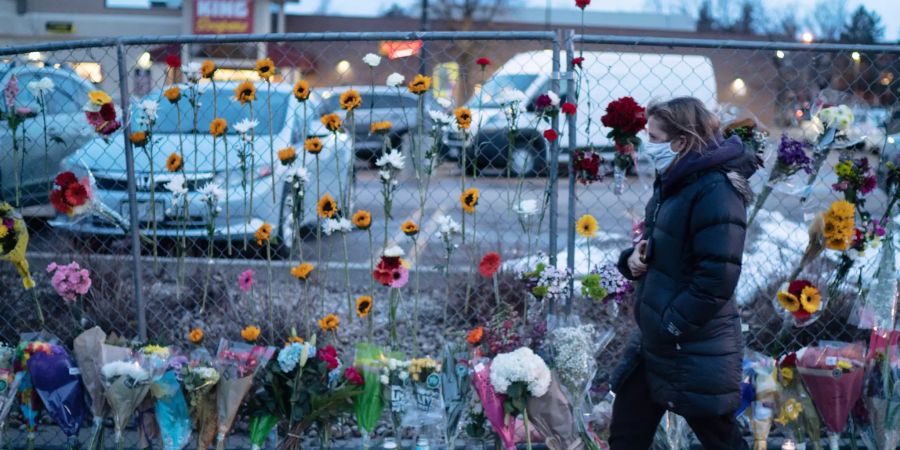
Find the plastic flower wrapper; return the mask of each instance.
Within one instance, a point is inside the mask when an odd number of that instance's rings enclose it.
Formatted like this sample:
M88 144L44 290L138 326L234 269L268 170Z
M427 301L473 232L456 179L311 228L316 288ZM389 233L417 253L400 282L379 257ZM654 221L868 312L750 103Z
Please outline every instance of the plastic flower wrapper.
M865 375L865 345L860 342L854 343L832 342L823 341L817 346L807 347L797 352L797 368L815 406L829 431L829 444L832 450L839 449L839 435L846 427L850 412L861 396Z
M79 367L84 388L91 400L90 407L93 418L93 426L89 443L87 449L92 450L99 442L103 418L105 416L107 404L100 372L102 366L101 359L101 350L107 335L98 327L94 327L83 332L75 338L73 345L74 355Z
M178 358L172 355L170 349L153 345L142 347L140 354L143 364L151 368L152 373L159 374L153 378L150 388L150 392L155 400L155 416L162 440L164 450L181 450L189 443L191 432L191 420L187 404L181 386L178 369L171 364Z
M504 403L504 411L510 414L513 418L521 414L525 429L527 448L531 449L531 438L529 430L528 400L532 397L543 397L549 389L551 382L551 374L549 368L541 357L537 355L528 347L521 347L511 352L498 354L492 362L490 381L494 388L498 393L506 395Z
M689 450L691 441L690 436L690 428L684 418L668 410L662 418L653 440L654 444L653 448L660 450Z
M266 365L275 353L275 347L265 347L233 342L222 339L217 353L216 362L219 369L220 375L217 391L217 410L218 420L216 449L224 450L226 436L231 429L239 408L244 399L252 387L254 376L258 369Z
M528 419L544 439L546 446L552 450L574 450L595 449L599 448L589 435L586 428L578 429L584 425L583 412L574 407L568 395L564 393L557 376L554 375L546 393L540 397L529 397L527 401Z
M742 404L742 408L745 408L750 420L751 428L754 439L753 450L767 450L767 440L772 424L773 409L777 406L778 385L776 379L776 364L774 359L753 351L745 350L743 365L743 380L742 385L749 386L751 394L748 403Z
M55 344L39 344L41 348L33 352L27 364L33 387L40 397L49 414L60 427L70 441L76 438L87 411L84 388L81 382L80 372L75 362L61 345Z
M492 428L499 438L505 449L510 450L515 450L515 420L511 419L507 420L506 414L504 408L505 396L498 394L495 390L491 382L491 365L488 361L474 365L472 376L473 386L481 401L482 408L485 416L490 423Z
M637 166L637 150L641 145L641 139L636 135L645 128L647 122L646 111L631 97L623 97L609 103L606 108L606 114L601 117L602 124L612 130L606 135L615 143L615 155L613 160L614 170L614 194L621 195L624 191L624 183L627 170Z
M35 283L31 276L26 255L29 239L28 231L24 221L8 202L0 202L0 261L8 261L14 265L22 280L25 290L32 290L38 319L42 325L44 321L43 313L36 294L33 290Z
M422 358L415 358L410 360L408 370L410 383L407 384L407 396L411 401L406 409L402 419L402 425L418 429L424 426L435 426L444 422L444 408L441 393L441 373L442 369L440 361L427 357Z
M50 343L58 340L51 335L40 332L24 333L20 336L20 342L17 347L13 366L17 376L21 375L21 380L18 387L16 397L27 434L28 447L32 448L38 424L39 415L43 405L40 396L34 387L29 369L29 361L33 353L42 349Z
M304 396L310 386L303 379L308 363L316 358L315 335L307 342L289 342L279 351L276 360L269 364L263 381L252 397L250 403L250 435L251 445L255 448L263 446L268 435L280 419L287 420L288 430L292 430L295 424L303 419L306 411L304 407L309 404ZM320 387L322 381L316 380ZM294 446L286 446L288 450Z
M871 443L870 448L885 449L895 449L900 441L900 353L897 346L897 332L891 332L888 341L877 331L873 331L870 343L870 367L866 377L864 392L864 401L870 425L865 429L864 436Z
M777 365L777 379L781 388L778 398L778 405L773 412L773 416L777 414L780 418L787 402L792 401L799 405L799 420L794 423L789 430L793 433L799 442L809 441L815 450L821 450L821 422L812 400L801 379L796 366L797 362L797 353L790 353L779 358Z
M205 450L211 445L216 436L218 421L216 406L216 390L220 377L218 370L214 368L208 354L198 354L193 355L188 365L183 367L181 373L184 389L187 394L190 416L197 431L197 448Z
M811 160L807 153L809 145L804 141L793 139L786 135L782 135L779 145L775 153L775 159L766 182L758 196L748 217L748 225L751 224L776 186L780 183L784 183L801 171L807 174L811 172Z
M94 216L101 218L116 226L127 235L131 234L130 222L118 212L114 210L95 197L96 187L96 179L85 163L79 161L78 165L73 170L59 173L54 180L54 187L50 194L50 202L56 211L68 217L68 219L76 222Z
M774 308L784 320L796 327L805 327L815 322L821 315L827 305L827 296L823 293L811 281L804 279L795 279L781 285L772 301Z
M105 389L105 395L112 411L115 428L115 438L118 450L124 448L124 442L123 431L137 408L143 401L148 394L153 374L148 369L144 368L138 360L118 360L106 363L101 367L101 374Z
M380 379L383 390L383 398L388 404L388 408L395 438L400 441L401 422L406 411L411 405L408 391L406 387L411 383L408 370L409 363L403 353L395 352L390 352L382 356Z
M836 148L847 148L859 143L859 139L851 140L847 133L854 121L853 113L847 105L842 105L821 109L814 117L813 122L820 131L813 148L811 168L803 193L802 200L805 201L811 195L813 186L819 172L827 159L831 149Z
M356 419L363 436L363 448L370 448L370 437L378 423L384 407L384 400L382 394L382 387L380 379L380 368L379 364L383 351L374 345L361 343L356 345L356 355L354 366L363 376L364 382L362 394L356 399L355 406Z
M885 225L885 236L882 241L878 263L873 282L868 290L864 290L851 317L850 323L862 329L889 330L894 329L897 319L898 290L897 277L896 252L893 235L893 221L889 219Z
M18 373L13 376L8 384L6 385L5 390L0 391L0 442L4 442L3 437L3 433L5 429L5 421L11 411L16 399L18 387L22 380L24 373Z
M9 389L14 377L13 363L15 355L15 348L0 341L0 396L4 396Z
M445 343L442 354L441 389L445 420L443 428L446 446L454 449L459 425L469 403L472 387L470 380L469 367L465 364L468 354L465 347L449 343Z

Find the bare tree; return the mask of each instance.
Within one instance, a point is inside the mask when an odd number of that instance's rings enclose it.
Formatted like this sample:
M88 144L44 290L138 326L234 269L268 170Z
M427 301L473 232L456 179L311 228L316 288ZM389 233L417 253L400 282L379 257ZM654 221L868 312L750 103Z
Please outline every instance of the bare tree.
M819 40L826 41L837 41L847 21L847 0L818 0L815 5L811 19L811 24Z

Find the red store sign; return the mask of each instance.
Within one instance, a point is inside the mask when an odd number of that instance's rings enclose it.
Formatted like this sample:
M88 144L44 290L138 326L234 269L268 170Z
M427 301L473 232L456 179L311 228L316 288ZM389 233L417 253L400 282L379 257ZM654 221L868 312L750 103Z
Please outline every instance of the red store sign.
M194 0L193 17L193 33L198 34L222 34L253 33L253 0Z

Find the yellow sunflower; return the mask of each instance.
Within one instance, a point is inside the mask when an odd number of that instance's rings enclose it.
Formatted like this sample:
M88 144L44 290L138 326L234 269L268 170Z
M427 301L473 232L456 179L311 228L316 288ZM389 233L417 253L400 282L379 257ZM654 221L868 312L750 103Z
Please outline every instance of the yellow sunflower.
M149 136L147 132L143 131L137 131L130 134L129 139L135 147L144 147L147 145Z
M333 197L329 193L325 193L317 203L317 212L320 218L333 218L337 211L337 204Z
M359 229L363 230L367 230L371 225L371 215L368 211L364 210L359 210L353 214L352 219L352 223Z
M470 109L465 107L459 107L454 110L454 115L456 119L458 129L462 131L466 131L470 128L472 120L472 115Z
M838 200L831 204L830 212L835 216L842 219L849 219L855 217L855 208L853 204L845 200Z
M318 320L318 325L321 330L325 332L331 331L335 331L338 329L340 322L340 318L335 314L329 314L324 317Z
M241 105L254 101L256 98L256 88L251 81L244 81L237 86L235 90L235 98L239 101Z
M283 165L289 165L293 163L296 159L296 152L294 147L290 146L285 148L278 151L278 157Z
M210 134L215 137L221 137L226 133L227 129L227 123L226 119L222 118L214 118L210 123Z
M205 60L201 65L200 71L202 78L213 79L214 75L217 68L215 64L212 60Z
M264 222L255 232L254 236L257 241L258 245L262 246L264 242L268 242L270 240L272 231L272 225L266 222Z
M309 83L302 79L297 81L294 85L293 90L293 94L296 99L301 102L306 101L311 93Z
M323 144L320 138L316 137L310 137L305 140L304 145L304 149L311 154L316 154L320 153L323 147Z
M386 134L391 131L392 125L391 121L382 121L380 122L373 122L370 127L370 133L375 134Z
M794 295L790 293L785 291L777 292L777 298L781 306L787 311L792 313L797 312L800 308L800 303L798 298Z
M2 224L0 224L0 238L4 238L4 237L8 236L9 232L9 228Z
M261 58L256 63L256 70L260 78L264 79L268 81L274 74L275 70L275 66L273 61L269 58Z
M194 328L189 332L188 337L189 341L194 344L198 344L201 343L204 337L204 333L202 329L198 328Z
M361 105L362 101L361 97L359 92L353 89L349 89L340 95L340 104L341 108L348 111L352 111L356 108Z
M356 311L357 315L361 318L365 318L370 312L373 306L373 300L371 296L364 295L357 298L356 303Z
M241 336L246 342L250 343L255 342L258 338L260 334L260 329L255 326L251 325L244 328L241 332Z
M177 172L183 168L183 160L181 156L177 153L172 152L168 157L166 161L166 167L169 172Z
M790 386L794 379L794 370L789 367L784 367L780 369L781 379L780 379L782 386L786 387Z
M417 95L421 95L425 93L430 89L431 83L431 78L418 73L408 85L409 92Z
M293 335L288 337L287 341L285 343L285 347L289 346L294 343L302 344L304 342L303 338Z
M181 92L179 86L172 86L164 91L164 96L173 104L178 102L181 98Z
M401 226L401 231L408 236L412 237L419 233L419 227L416 223L411 220L406 220Z
M330 114L326 114L321 117L321 123L330 131L336 133L341 129L342 123L341 117L336 114L332 113Z
M479 198L479 192L477 188L469 188L462 193L460 197L460 201L463 209L466 213L473 214L475 213L475 207L477 206Z
M803 287L799 300L800 304L804 311L811 313L817 312L821 306L821 294L815 287L811 286Z
M314 270L313 264L309 263L302 263L290 269L291 275L300 280L306 281Z
M586 214L581 216L576 223L576 230L578 234L586 238L593 238L596 234L598 230L598 224L597 220L591 214Z
M103 91L97 90L88 92L88 96L90 103L95 104L93 105L101 106L112 102L110 95Z

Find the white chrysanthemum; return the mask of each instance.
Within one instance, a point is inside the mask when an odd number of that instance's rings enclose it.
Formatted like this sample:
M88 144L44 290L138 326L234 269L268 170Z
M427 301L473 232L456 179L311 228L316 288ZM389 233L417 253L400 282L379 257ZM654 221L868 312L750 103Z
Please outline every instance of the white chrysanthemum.
M149 373L145 370L136 362L115 361L105 364L101 369L101 374L107 379L111 379L123 376L127 377L137 382L147 381L149 378Z
M219 380L219 374L217 370L211 367L198 367L196 368L191 368L190 371L203 379L208 380Z
M560 100L559 96L555 93L551 91L548 91L547 94L551 101L551 103L554 107L558 107L560 104Z
M379 65L381 61L381 57L377 55L372 53L367 53L362 59L365 64L373 68Z
M450 109L452 105L452 101L450 99L443 97L439 98L437 98L436 101L440 106L446 109Z
M246 118L240 121L233 126L238 133L245 134L249 133L254 128L260 124L257 120L250 120Z
M385 249L383 255L386 257L401 257L405 254L404 253L403 249L398 246L394 245Z
M529 348L522 347L512 352L499 354L495 357L491 365L490 381L497 393L506 394L509 388L513 383L520 382L525 383L529 394L534 397L542 397L547 391L551 381L551 374L549 368L544 361Z
M31 92L34 97L39 98L41 95L46 96L54 91L55 87L53 80L47 77L44 77L39 80L27 83L27 89Z
M175 195L183 195L187 193L187 189L185 185L185 177L181 174L175 174L170 180L164 187Z
M403 156L401 152L397 150L393 150L383 155L376 160L376 166L383 168L392 168L396 170L402 170L404 167L404 160Z
M184 65L183 64L181 69L184 75L188 82L193 83L198 83L201 78L201 63L197 62L192 62L188 64Z
M298 182L302 184L307 184L309 181L309 171L304 167L299 166L291 169L287 171L287 176L295 182Z
M521 215L525 215L526 216L536 214L538 211L538 201L534 199L527 199L521 201L517 207L516 212Z
M453 121L450 115L442 111L430 110L429 115L431 119L436 125L440 125L444 126L449 124Z
M505 105L511 105L517 103L521 104L527 101L527 96L521 91L517 89L503 89L495 99L499 103Z
M215 182L210 182L203 186L199 191L202 201L209 203L213 203L221 201L224 198L225 194L224 190Z
M447 215L443 215L436 220L439 228L439 234L447 236L454 234L459 234L461 231L460 225L451 217Z
M145 119L150 122L156 122L158 116L159 102L151 99L144 99L139 105L139 107L142 112Z
M390 87L399 87L403 84L405 80L404 76L400 74L395 72L388 76L386 81L386 85Z
M388 376L384 375L382 375L379 377L381 384L386 385L388 385L390 381Z
M330 235L336 232L349 233L352 229L352 225L351 221L345 218L341 218L339 219L329 219L324 222L323 227L323 231L326 235Z

